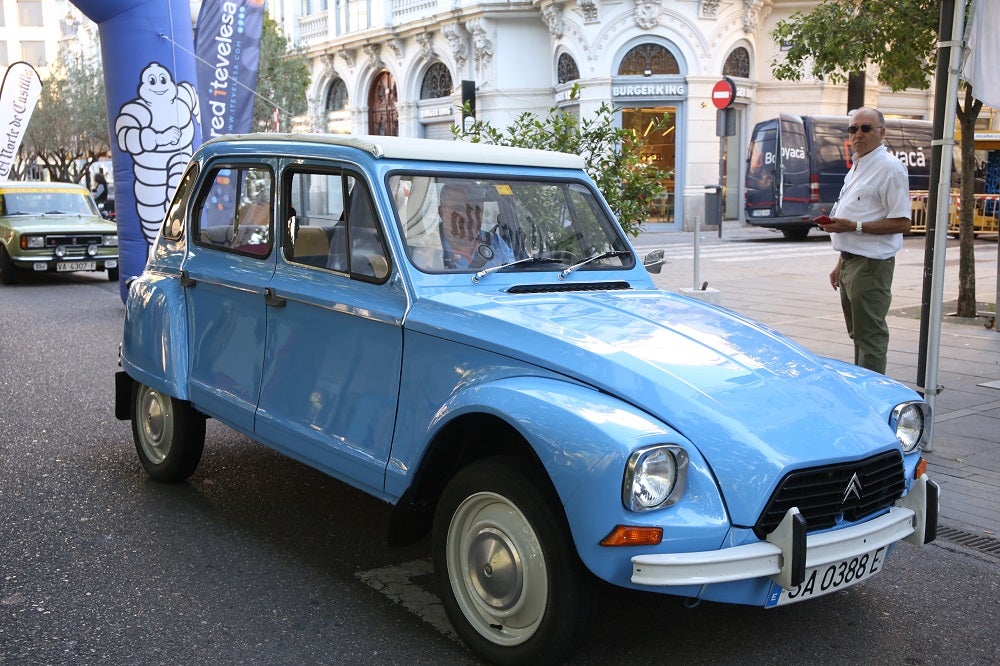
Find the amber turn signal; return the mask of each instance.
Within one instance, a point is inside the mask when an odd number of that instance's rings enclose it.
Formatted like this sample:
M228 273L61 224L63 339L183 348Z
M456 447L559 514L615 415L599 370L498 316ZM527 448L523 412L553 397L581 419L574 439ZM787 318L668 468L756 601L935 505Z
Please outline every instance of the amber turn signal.
M655 545L659 544L662 539L662 528L656 527L642 527L618 525L599 543L603 546L632 546Z
M915 468L914 473L914 479L919 479L922 475L926 473L927 469L927 461L921 457Z

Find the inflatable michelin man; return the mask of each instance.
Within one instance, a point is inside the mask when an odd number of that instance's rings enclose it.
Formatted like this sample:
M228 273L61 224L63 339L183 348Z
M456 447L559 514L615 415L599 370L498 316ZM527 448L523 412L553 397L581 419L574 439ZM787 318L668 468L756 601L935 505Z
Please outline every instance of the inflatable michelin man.
M175 83L170 72L157 62L151 62L143 69L137 91L138 97L122 104L115 122L115 133L119 149L132 156L134 178L133 191L143 233L150 244L155 239L169 203L194 149L195 129L200 122L198 99L194 86L186 82Z

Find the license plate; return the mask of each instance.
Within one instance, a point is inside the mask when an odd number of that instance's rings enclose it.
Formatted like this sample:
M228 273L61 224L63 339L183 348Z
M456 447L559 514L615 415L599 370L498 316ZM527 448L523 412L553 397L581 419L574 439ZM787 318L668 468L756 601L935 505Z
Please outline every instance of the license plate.
M884 564L888 549L883 546L873 551L834 563L807 569L803 583L795 588L785 589L773 582L764 607L773 607L792 603L820 596L842 589L859 582L879 572Z
M768 209L754 209L750 212L752 217L768 217L771 215L771 211Z
M116 268L118 264L116 260L108 260L106 261L105 262L105 268L108 269Z
M56 266L57 271L91 271L96 270L96 261L79 261L77 262L58 262Z

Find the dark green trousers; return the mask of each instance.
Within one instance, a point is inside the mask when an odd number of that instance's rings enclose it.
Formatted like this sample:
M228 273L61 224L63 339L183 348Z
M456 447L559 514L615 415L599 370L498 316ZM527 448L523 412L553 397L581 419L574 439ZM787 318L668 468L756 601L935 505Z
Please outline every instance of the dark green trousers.
M853 255L842 259L840 278L840 297L848 333L854 342L856 365L884 374L886 369L889 332L886 319L891 303L891 288L894 271L894 258L879 260Z

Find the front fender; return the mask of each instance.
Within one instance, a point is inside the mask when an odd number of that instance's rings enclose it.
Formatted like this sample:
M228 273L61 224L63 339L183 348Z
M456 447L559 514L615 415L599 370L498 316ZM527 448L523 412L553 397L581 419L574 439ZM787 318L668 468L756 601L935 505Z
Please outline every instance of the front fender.
M188 362L187 317L184 290L176 277L146 273L133 280L127 297L121 357L122 368L133 379L157 390L183 400L188 400L187 381Z
M431 441L446 424L467 413L487 413L504 420L520 433L541 462L563 506L576 547L584 562L593 573L617 584L629 584L631 557L643 550L631 547L603 547L598 544L618 524L662 526L676 548L708 548L721 546L731 524L712 474L700 453L687 439L665 424L629 404L589 387L557 378L517 376L474 385L453 393L435 414L425 441ZM684 448L689 454L687 488L679 503L666 509L635 514L625 508L621 496L626 463L634 449L657 444L675 444Z

